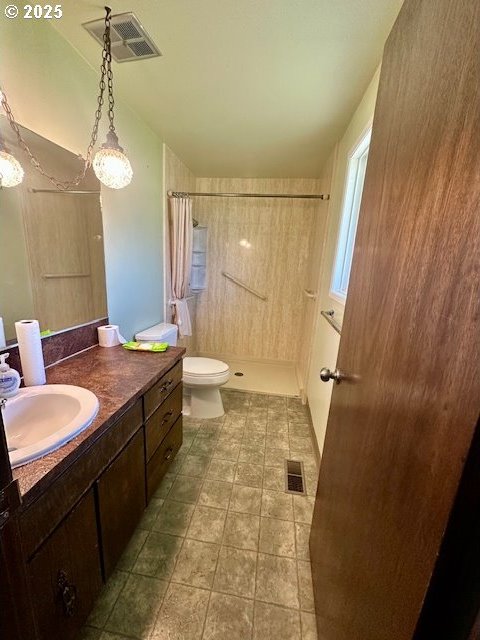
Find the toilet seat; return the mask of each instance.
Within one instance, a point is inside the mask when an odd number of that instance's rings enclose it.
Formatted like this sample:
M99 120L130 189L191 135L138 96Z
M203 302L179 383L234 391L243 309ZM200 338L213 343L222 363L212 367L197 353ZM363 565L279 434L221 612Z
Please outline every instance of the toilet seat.
M230 376L229 366L225 363L221 361L209 358L199 357L185 357L183 360L183 381L186 385L193 386L218 386L226 383Z
M183 360L183 371L193 375L211 375L220 374L228 371L229 367L227 364L219 360L202 357L185 357Z

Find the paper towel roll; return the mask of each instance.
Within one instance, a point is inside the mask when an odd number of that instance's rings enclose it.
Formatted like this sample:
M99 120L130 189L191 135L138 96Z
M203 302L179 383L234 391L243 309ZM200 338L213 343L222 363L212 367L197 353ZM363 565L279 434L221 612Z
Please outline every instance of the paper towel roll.
M37 320L22 320L15 323L15 327L17 338L25 386L32 386L45 384L46 380L44 363L39 324Z
M120 334L119 327L118 325L106 325L98 328L98 333L99 345L102 347L110 347L117 346L126 342L125 338Z
M4 328L3 318L1 316L0 318L0 349L5 348L6 346L6 340Z

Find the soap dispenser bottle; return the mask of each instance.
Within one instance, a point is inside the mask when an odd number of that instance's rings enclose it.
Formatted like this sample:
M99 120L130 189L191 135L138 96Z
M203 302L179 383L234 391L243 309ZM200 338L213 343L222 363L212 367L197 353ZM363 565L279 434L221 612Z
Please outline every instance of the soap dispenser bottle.
M9 367L9 365L4 361L9 357L9 353L0 354L0 398L9 398L17 394L20 386L20 374L15 370Z

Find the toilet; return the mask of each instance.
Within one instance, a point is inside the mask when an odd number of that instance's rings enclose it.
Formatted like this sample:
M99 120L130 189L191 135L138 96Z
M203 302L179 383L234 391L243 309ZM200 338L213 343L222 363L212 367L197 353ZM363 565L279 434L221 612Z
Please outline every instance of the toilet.
M228 382L230 375L229 365L219 360L201 357L185 357L183 361L184 404L184 414L196 418L206 419L219 417L224 415L224 409L219 387Z
M228 382L230 376L229 365L219 360L201 357L184 357L183 362L183 414L193 418L208 419L224 416L224 409L219 387ZM136 334L135 339L140 342L166 342L172 346L176 346L178 329L176 325L167 323L161 323Z
M176 346L177 342L177 335L178 329L177 325L166 323L159 323L136 334L135 337L136 341L141 342L162 342L167 343L172 346Z

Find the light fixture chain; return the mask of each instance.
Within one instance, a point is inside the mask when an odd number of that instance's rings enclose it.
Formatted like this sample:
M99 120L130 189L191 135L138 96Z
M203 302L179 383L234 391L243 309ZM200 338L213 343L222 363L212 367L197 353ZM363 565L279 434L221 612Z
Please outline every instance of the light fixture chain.
M7 118L12 129L15 133L19 145L29 157L31 163L38 172L46 178L58 189L64 191L79 185L85 177L88 170L92 164L93 151L98 137L98 130L103 110L105 89L108 84L109 104L108 113L110 124L109 129L114 132L114 121L113 74L111 68L111 62L110 19L111 9L106 7L104 42L102 54L102 63L100 69L99 93L97 99L97 107L90 140L87 150L83 168L72 180L64 181L60 180L46 172L23 138L19 127L12 112L5 93L2 88L0 102L5 110ZM104 82L107 75L107 84Z
M109 130L114 133L115 132L114 119L114 106L113 83L113 73L111 67L112 58L111 51L111 39L110 32L111 34L110 12L107 7L107 12L105 20L104 47L106 62L106 71L108 87L108 99L109 103L108 112L109 122L110 120Z

